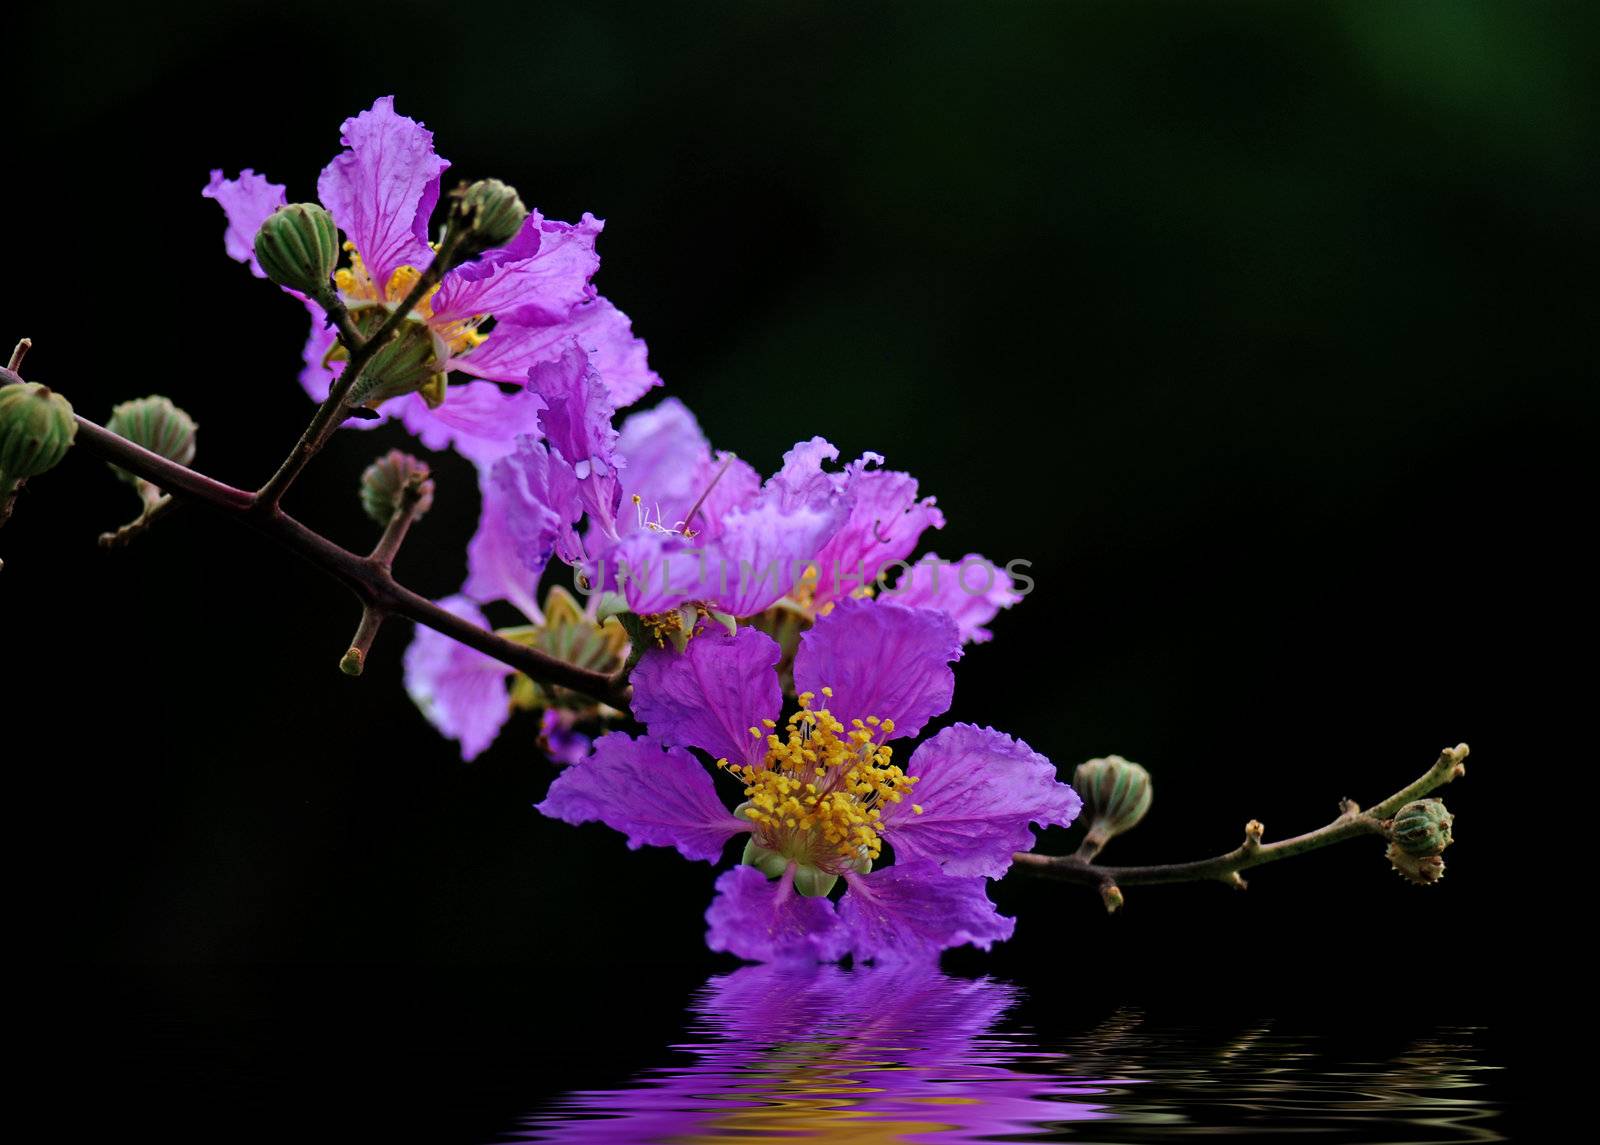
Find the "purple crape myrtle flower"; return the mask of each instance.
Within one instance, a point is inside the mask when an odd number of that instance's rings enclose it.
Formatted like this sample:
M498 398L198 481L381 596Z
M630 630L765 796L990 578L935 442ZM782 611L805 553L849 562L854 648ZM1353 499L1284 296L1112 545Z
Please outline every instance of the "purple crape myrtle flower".
M838 472L824 470L824 463L838 460L838 449L819 436L786 454L784 468L774 480L797 496L816 495L818 490L831 488L849 508L847 519L819 552L788 601L802 616L824 615L840 599L870 595L896 565L905 570L885 596L913 606L946 611L955 620L963 642L985 642L993 636L985 626L998 612L1022 599L1009 575L981 556L971 553L953 568L930 553L913 566L906 563L927 528L942 529L946 521L932 497L918 497L918 481L908 473L883 469L884 457L870 452Z
M844 523L848 509L841 492L825 483L798 496L774 481L764 485L752 467L728 454L714 454L688 409L671 399L613 429L616 402L581 345L573 341L558 359L531 369L527 386L543 401L536 423L543 440L520 440L512 453L493 464L485 513L472 546L474 576L466 591L477 599L498 599L539 577L553 554L581 569L593 590L616 591L639 616L659 616L691 604L739 618L757 614L793 591L808 562ZM522 563L520 571L504 559L508 554Z
M1104 1099L1109 1083L1039 1069L1040 1060L1058 1057L1024 1048L997 1027L1021 994L1014 985L988 978L962 979L930 966L860 967L748 965L709 981L691 1004L690 1034L673 1063L640 1073L626 1088L570 1092L553 1111L529 1117L511 1140L630 1145L640 1142L736 1140L865 1141L931 1145L1030 1139L1064 1122L1107 1118Z
M540 399L523 388L530 368L557 358L574 338L584 347L616 405L628 405L659 382L626 316L594 291L591 280L600 265L594 244L603 224L587 214L576 225L549 220L535 209L509 243L446 271L438 285L418 304L411 317L425 324L434 338L440 378L456 372L476 382L511 384L517 391L505 395L496 384L470 384L408 395L384 403L383 416L395 415L431 449L453 447L467 456L485 462L508 452L516 435L534 432ZM348 264L335 272L334 283L347 307L393 306L402 301L435 256L427 234L448 161L434 153L433 134L416 121L396 113L388 95L342 125L344 151L327 164L318 181L318 196L347 238ZM232 180L215 170L202 194L219 202L226 214L225 249L261 277L252 238L269 214L286 202L285 188L248 169ZM312 329L303 354L302 384L311 397L322 401L343 364L333 358L337 338L310 302Z
M755 628L697 634L680 654L657 648L645 654L633 672L633 709L649 733L636 739L618 731L596 741L591 757L557 777L539 811L572 824L599 821L625 834L630 846L672 846L688 859L717 862L731 837L746 837L741 864L721 875L707 916L710 947L753 961L925 961L947 948L971 943L984 948L1011 935L1015 920L998 915L986 892L986 880L1003 876L1015 852L1033 845L1032 825L1069 825L1082 805L1073 789L1056 780L1054 766L1024 743L992 729L956 723L921 743L902 767L894 761L895 740L915 737L950 705L961 646L956 622L944 612L846 597L802 635L793 668L800 704L780 730L779 644ZM739 785L744 802L730 812L694 750L702 751ZM885 844L894 849L893 865L881 866ZM837 904L827 896L842 882L844 894Z

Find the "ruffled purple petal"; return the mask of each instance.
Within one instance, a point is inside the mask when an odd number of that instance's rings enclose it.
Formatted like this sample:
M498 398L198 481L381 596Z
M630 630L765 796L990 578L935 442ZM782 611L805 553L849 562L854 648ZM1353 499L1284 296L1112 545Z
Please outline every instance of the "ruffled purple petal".
M881 815L884 834L893 847L898 862L917 858L937 861L948 875L1001 877L1011 865L1013 852L1031 849L1035 840L1030 824L1068 826L1081 810L1081 799L1071 787L1057 780L1055 766L1025 743L992 729L957 723L917 746L906 767L906 773L919 779L903 802L886 804Z
M532 621L540 618L536 589L552 555L569 535L582 509L570 467L534 438L518 438L513 454L495 461L487 471L480 469L481 506L478 527L468 547L469 576L462 592L480 602L507 599Z
M661 384L661 379L649 366L645 342L633 336L629 318L603 297L596 297L576 305L559 318L531 313L515 320L499 317L487 341L452 363L455 369L487 379L523 383L532 366L558 358L571 337L576 337L603 381L615 407L631 405L651 388Z
M434 322L446 322L489 314L510 322L562 321L576 305L592 296L589 280L600 266L594 243L604 224L587 213L577 226L544 219L537 211L530 212L512 249L447 271L430 302ZM528 250L525 256L517 257L516 250Z
M1000 915L986 895L987 880L980 876L962 877L950 876L929 860L913 859L865 875L847 874L848 890L838 907L855 958L887 962L923 962L937 957L942 950L968 944L987 950L994 942L1007 940L1014 931L1015 919Z
M608 473L615 469L615 449L618 434L610 423L615 410L608 394L580 345L572 338L557 359L534 367L529 373L528 388L546 403L540 417L540 425L546 439L572 466L581 480L591 472Z
M619 408L631 405L653 388L662 385L662 379L648 364L647 346L644 340L635 336L628 316L604 297L596 297L577 306L566 316L567 327L585 349L607 388L614 405Z
M545 799L536 809L547 816L575 825L597 820L626 835L630 850L646 845L673 846L687 859L717 862L729 837L749 830L749 825L736 818L718 799L710 772L683 748L667 748L646 737L634 739L619 731L598 739L589 758L565 769L553 782Z
M406 690L428 720L444 735L459 742L463 759L470 762L493 742L511 712L505 681L514 669L430 629L418 626L403 659ZM487 628L486 619L473 603L459 596L444 599L438 603L451 613Z
M519 436L538 435L542 402L538 395L521 390L506 395L494 383L469 382L449 385L444 402L437 408L430 407L419 394L410 394L384 405L395 407L403 424L430 450L450 449L483 466L511 453Z
M755 510L761 500L761 480L759 474L747 463L731 454L723 453L707 460L698 483L695 496L700 505L687 525L693 533L693 543L703 546L721 539L733 521L736 513ZM825 504L812 507L819 514L829 508ZM797 507L795 521L804 520Z
M782 506L814 505L832 496L839 488L838 475L823 471L822 463L838 459L839 450L819 436L797 444L784 454L783 465L767 482L767 488L777 495Z
M740 628L733 635L720 631L703 631L691 639L682 653L665 649L647 650L632 673L634 713L658 740L672 745L698 747L716 759L755 765L765 756L765 729L756 737L749 732L765 719L776 719L781 709L781 692L775 669L782 652L777 642L753 628Z
M617 471L624 463L615 453L617 434L611 423L615 408L597 372L593 369L580 345L574 338L556 361L537 365L529 371L528 391L541 399L546 407L538 413L538 426L551 447L572 466L585 507L603 535L616 536L616 513L621 494Z
M397 267L408 264L421 270L431 262L432 252L428 244L428 222L439 197L440 175L451 165L433 151L433 135L418 122L394 112L394 96L380 97L371 108L343 122L341 143L347 148L322 171L318 184L319 198L356 248L374 282L382 288Z
M753 866L739 865L723 873L716 882L716 896L705 914L708 925L707 944L711 950L731 953L743 959L760 962L835 961L846 953L845 934L834 905L824 897L803 896L794 890L792 869L777 880L770 880Z
M623 595L631 611L641 616L662 613L696 598L704 581L705 555L691 549L681 538L647 530L634 530L625 534L619 542L606 542L603 548L594 545L594 532L590 534L590 558L585 565L591 582Z
M692 413L677 397L668 397L652 408L633 413L621 423L616 443L616 453L627 461L620 477L624 494L641 498L641 511L649 521L660 521L670 528L683 516L699 495L706 468L711 462L711 448ZM618 523L623 532L638 525L636 520Z
M709 562L707 585L702 597L734 617L748 617L763 611L791 591L844 519L845 507L837 502L818 506L800 504L786 509L776 497L765 496L753 507L731 511L723 518L721 534L714 543L706 546Z
M914 552L922 532L929 527L942 528L945 520L931 497L918 499L916 480L907 473L874 468L881 458L871 453L849 466L842 480L843 493L850 505L850 517L819 555L820 570L813 598L817 606L849 595L854 590L872 584L891 562L901 561Z
M226 253L236 260L247 264L256 277L264 278L265 274L255 258L253 246L256 234L267 217L286 203L285 186L271 183L264 177L246 168L236 180L224 179L222 170L211 170L210 180L200 194L216 201L224 210L227 220L224 240Z
M799 690L820 693L825 685L833 689L832 699L818 701L848 726L853 719L874 716L895 721L894 737L915 736L928 722L948 709L953 695L954 675L950 665L961 656L961 644L954 620L942 612L871 600L844 599L802 636L795 663L795 681Z
M982 643L992 640L992 632L984 626L994 618L1000 609L1010 607L1022 599L1009 575L1001 568L977 554L969 554L958 562L945 562L931 552L920 560L878 599L893 601L910 607L930 608L945 612L955 620L963 642Z
M760 477L748 464L730 454L714 455L692 413L676 398L667 398L651 409L633 414L622 423L615 452L627 463L621 474L623 493L641 498L633 518L618 521L621 534L641 528L640 520L669 529L690 529L694 548L721 537L725 521L733 511L754 505L760 490ZM696 511L692 522L685 521L691 510Z

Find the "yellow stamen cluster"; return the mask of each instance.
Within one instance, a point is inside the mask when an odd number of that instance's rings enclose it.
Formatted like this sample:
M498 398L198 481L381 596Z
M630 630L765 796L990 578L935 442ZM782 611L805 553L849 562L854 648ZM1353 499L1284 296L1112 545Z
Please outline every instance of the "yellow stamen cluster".
M664 612L639 616L639 621L654 640L658 647L664 646L665 640L674 634L681 632L683 628L683 618L680 610L675 609Z
M371 276L354 244L347 241L342 248L348 253L350 265L334 271L334 282L346 302L362 302L401 303L421 277L423 272L409 264L396 267L381 290ZM436 330L454 358L461 356L487 339L477 328L486 316L480 315L436 325ZM426 292L413 308L413 314L425 320L432 318L431 298L438 289L436 284Z
M766 755L760 766L718 764L744 781L747 801L743 814L758 825L766 846L785 854L809 854L819 863L841 868L860 859L878 859L883 845L878 830L882 804L900 802L916 780L891 762L892 748L879 740L893 731L893 720L855 719L848 729L825 708L812 709L816 696L807 691L799 696L800 710L790 717L781 737L772 720L763 721L767 731L751 726L751 735L766 742Z

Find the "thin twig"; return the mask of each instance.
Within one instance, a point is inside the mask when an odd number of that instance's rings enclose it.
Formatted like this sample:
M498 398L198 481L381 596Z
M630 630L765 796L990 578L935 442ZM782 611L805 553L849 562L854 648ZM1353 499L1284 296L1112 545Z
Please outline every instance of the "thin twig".
M1020 851L1013 856L1017 872L1099 887L1111 910L1122 901L1117 887L1216 880L1242 889L1244 881L1238 872L1362 836L1387 834L1385 823L1402 807L1464 774L1468 745L1445 749L1430 769L1416 781L1366 811L1346 800L1337 819L1319 829L1271 844L1261 844L1262 825L1253 819L1247 826L1245 842L1233 850L1211 858L1181 863L1137 866L1101 866L1078 856L1046 856Z
M346 399L371 357L386 344L448 267L453 247L442 248L408 293L371 337L363 338L355 329L342 302L333 294L319 302L338 331L348 355L345 368L332 383L328 394L289 455L257 494L258 511L276 510L288 490L313 457L324 447L348 415Z
M581 668L526 645L515 643L460 617L398 583L381 562L348 551L277 508L260 506L254 494L228 485L150 451L78 415L75 447L145 479L171 495L201 502L242 523L311 563L350 589L365 606L373 606L427 627L512 667L538 682L572 689L619 708L627 707L629 694L624 677ZM0 385L18 384L22 379L8 369L0 371Z
M418 477L406 482L400 492L400 501L368 558L391 570L393 562L410 527L417 518L423 505L424 489L428 479L424 477Z
M26 356L32 345L31 338L22 337L16 345L10 357L7 369L14 373L19 371Z
M368 559L389 571L409 529L423 507L427 478L419 477L405 483L400 493L400 501ZM385 609L370 603L364 605L358 629L340 664L341 670L354 677L361 674L375 638L388 614Z

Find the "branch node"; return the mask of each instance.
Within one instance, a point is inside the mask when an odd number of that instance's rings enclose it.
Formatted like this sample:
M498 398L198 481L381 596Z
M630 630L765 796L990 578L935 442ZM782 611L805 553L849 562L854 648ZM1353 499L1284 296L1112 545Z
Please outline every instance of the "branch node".
M1244 826L1245 838L1241 849L1248 853L1254 853L1260 850L1262 838L1264 831L1264 826L1260 820L1252 819Z
M1237 871L1232 871L1222 880L1229 886L1236 890L1242 891L1247 889L1248 883Z
M1124 905L1124 898L1118 886L1112 882L1105 882L1100 885L1099 890L1108 914L1117 912Z

